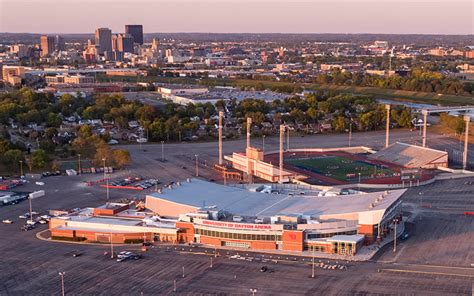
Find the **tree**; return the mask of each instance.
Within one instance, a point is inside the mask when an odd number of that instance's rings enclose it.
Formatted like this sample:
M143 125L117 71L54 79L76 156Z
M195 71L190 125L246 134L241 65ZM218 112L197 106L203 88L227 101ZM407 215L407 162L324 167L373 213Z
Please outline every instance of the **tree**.
M47 125L50 127L56 127L56 128L60 126L62 122L62 120L58 114L51 112L49 112L47 118Z
M111 148L103 141L100 141L96 146L96 151L94 157L94 164L98 166L104 165L103 164L103 159L106 159L109 164L114 163L114 159Z
M121 149L119 150L114 150L113 153L113 158L114 162L117 167L122 168L131 163L131 157L129 152L130 151Z
M338 116L333 122L333 126L336 131L339 132L343 132L345 129L345 121L344 117L340 116Z
M24 160L23 155L21 150L17 149L13 149L6 151L3 155L3 163L11 169L13 169L18 166L20 161Z
M37 149L33 154L31 159L32 165L35 168L41 168L45 167L48 162L49 162L49 158L45 151L41 149Z

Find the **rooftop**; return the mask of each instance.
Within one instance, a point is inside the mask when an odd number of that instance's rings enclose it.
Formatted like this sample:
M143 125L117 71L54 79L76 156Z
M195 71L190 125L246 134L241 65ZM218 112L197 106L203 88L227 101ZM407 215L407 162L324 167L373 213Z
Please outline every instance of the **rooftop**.
M180 182L181 186L176 186L171 189L165 187L161 193L153 193L148 197L153 197L198 208L206 207L210 209L224 210L233 214L248 216L268 217L278 215L292 216L299 215L309 215L316 218L322 215L326 215L372 211L386 209L400 197L406 190L397 190L349 195L327 196L317 196L314 191L299 189L293 192L283 191L279 194L253 192L248 189L222 185L193 178L190 182Z

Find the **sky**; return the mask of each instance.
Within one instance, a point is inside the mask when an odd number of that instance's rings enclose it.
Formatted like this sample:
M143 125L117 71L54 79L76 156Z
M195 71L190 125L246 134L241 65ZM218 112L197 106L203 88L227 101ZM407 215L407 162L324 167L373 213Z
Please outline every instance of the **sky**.
M373 33L406 34L474 34L474 0L304 0L161 0L0 0L0 32L59 33L90 33L99 27L109 27L114 32L124 32L124 24L143 24L145 33L176 32L250 33Z

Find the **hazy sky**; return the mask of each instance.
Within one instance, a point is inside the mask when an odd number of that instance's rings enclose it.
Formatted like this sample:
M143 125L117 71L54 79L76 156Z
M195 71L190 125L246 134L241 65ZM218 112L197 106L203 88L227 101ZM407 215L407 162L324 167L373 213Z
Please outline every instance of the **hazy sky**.
M71 33L91 33L98 27L109 27L115 32L124 32L124 24L143 24L145 33L160 32L240 32L315 33L422 33L445 34L474 34L474 0L350 0L261 0L255 1L243 0L107 0L0 0L0 32Z

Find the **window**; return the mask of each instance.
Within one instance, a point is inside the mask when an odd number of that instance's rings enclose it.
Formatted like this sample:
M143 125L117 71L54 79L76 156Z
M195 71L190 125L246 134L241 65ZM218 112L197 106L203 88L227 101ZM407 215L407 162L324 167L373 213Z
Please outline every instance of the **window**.
M222 244L222 246L236 247L239 248L250 248L250 243L246 242L239 242L227 241L223 241Z

